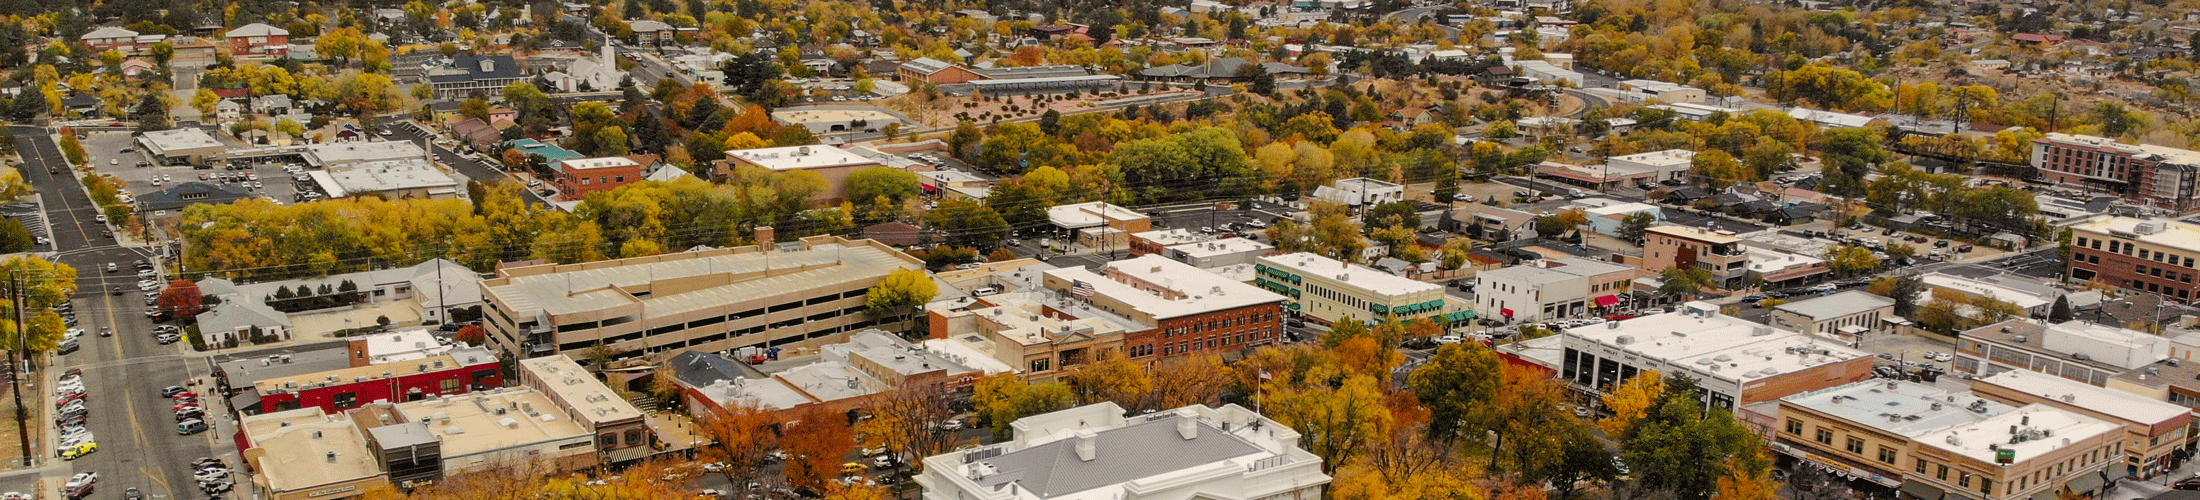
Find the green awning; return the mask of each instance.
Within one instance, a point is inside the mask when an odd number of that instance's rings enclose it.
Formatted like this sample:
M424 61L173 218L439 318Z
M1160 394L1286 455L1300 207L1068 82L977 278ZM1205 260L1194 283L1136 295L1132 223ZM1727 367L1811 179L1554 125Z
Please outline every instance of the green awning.
M1925 500L1942 500L1945 495L1945 491L1936 486L1915 480L1910 480L1904 482L1898 489L1901 493L1910 498Z
M2059 488L2046 488L2034 494L2031 498L2031 500L2054 500L2059 498Z
M1299 303L1294 302L1283 305L1285 309L1293 311L1298 311L1301 307Z
M2101 488L2105 481L2099 472L2081 474L2071 479L2066 485L2067 488L2081 495L2091 495Z

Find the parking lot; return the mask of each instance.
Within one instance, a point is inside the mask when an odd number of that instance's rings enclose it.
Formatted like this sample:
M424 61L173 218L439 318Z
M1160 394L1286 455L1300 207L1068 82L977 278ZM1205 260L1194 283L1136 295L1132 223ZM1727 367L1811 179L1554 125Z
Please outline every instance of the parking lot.
M43 210L35 203L25 202L0 206L0 215L21 222L29 232L37 244L36 248L48 248L52 245L51 236L51 231L44 219Z
M227 188L243 188L255 195L271 198L284 205L297 201L298 187L289 174L284 172L282 162L246 162L235 170L219 168L195 168L188 166L162 166L136 144L133 134L126 132L89 132L82 140L94 170L120 178L126 182L128 194L136 197L171 188L186 182L203 182Z

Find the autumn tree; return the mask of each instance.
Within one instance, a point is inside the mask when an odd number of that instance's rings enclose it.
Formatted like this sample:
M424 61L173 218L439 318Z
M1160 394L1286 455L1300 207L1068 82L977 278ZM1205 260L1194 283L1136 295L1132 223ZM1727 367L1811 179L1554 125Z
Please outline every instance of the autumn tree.
M827 410L820 405L810 405L800 412L781 440L781 444L788 457L784 464L784 476L791 487L820 491L830 480L839 476L840 465L847 454L851 452L856 444L846 416L837 412Z
M977 382L971 401L977 411L992 427L993 437L996 441L1007 439L1012 431L1010 424L1022 417L1041 414L1071 408L1077 400L1074 390L1063 382L1028 384L1012 373L1003 373L982 378Z
M767 453L778 447L779 435L775 426L780 423L771 417L772 412L761 407L754 400L733 400L722 406L695 409L700 417L696 421L696 433L710 442L700 452L704 459L725 464L727 470L733 474L750 473L765 464Z
M185 279L175 279L156 297L156 306L163 311L171 314L177 318L188 320L197 316L203 309L204 297L196 283Z
M1680 500L1707 500L1719 491L1719 480L1737 469L1747 476L1766 473L1772 464L1761 454L1762 440L1723 409L1707 409L1693 380L1668 381L1668 389L1653 408L1622 437L1621 455L1629 465L1631 474L1647 488L1670 491Z
M0 272L18 279L14 285L22 286L19 294L23 301L20 308L29 317L20 319L16 314L15 293L0 299L0 331L22 333L17 335L0 336L0 348L8 349L12 356L23 351L48 352L57 347L65 331L64 320L51 308L67 301L78 290L77 272L73 267L34 256L19 256L0 261Z
M1078 366L1068 375L1067 380L1082 403L1089 404L1107 401L1115 402L1131 411L1142 409L1163 409L1143 406L1154 390L1153 380L1140 363L1131 361L1118 350L1105 351L1095 362Z
M453 339L473 346L481 346L485 345L486 339L486 334L484 329L479 325L469 325L462 327L453 334Z
M875 318L893 318L904 322L938 293L937 286L925 271L910 269L896 269L866 292L866 309Z
M1597 426L1608 436L1621 436L1626 434L1638 420L1647 415L1648 410L1660 400L1664 389L1662 375L1656 371L1643 371L1635 377L1610 388L1601 400L1605 408L1611 415L1598 422Z

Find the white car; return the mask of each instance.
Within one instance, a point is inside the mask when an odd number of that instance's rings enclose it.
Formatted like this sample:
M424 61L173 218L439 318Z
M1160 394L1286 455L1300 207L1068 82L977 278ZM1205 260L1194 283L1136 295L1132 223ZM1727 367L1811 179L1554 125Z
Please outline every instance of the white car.
M1436 338L1434 341L1439 344L1454 344L1459 343L1464 339L1457 335L1445 335Z
M102 223L106 223L108 221L108 217L104 214L95 214L95 221Z
M66 489L72 490L91 484L98 482L98 474L95 472L83 472L70 477L65 486Z

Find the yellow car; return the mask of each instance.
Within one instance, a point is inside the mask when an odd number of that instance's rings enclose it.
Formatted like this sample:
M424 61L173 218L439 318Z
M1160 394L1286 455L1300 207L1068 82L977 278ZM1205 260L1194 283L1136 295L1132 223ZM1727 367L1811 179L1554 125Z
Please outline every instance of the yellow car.
M73 460L89 454L97 450L99 445L95 442L90 443L83 443L67 449L62 452L61 457L67 460Z
M842 469L843 475L854 474L859 474L867 470L867 467L859 463L851 462L843 463Z

